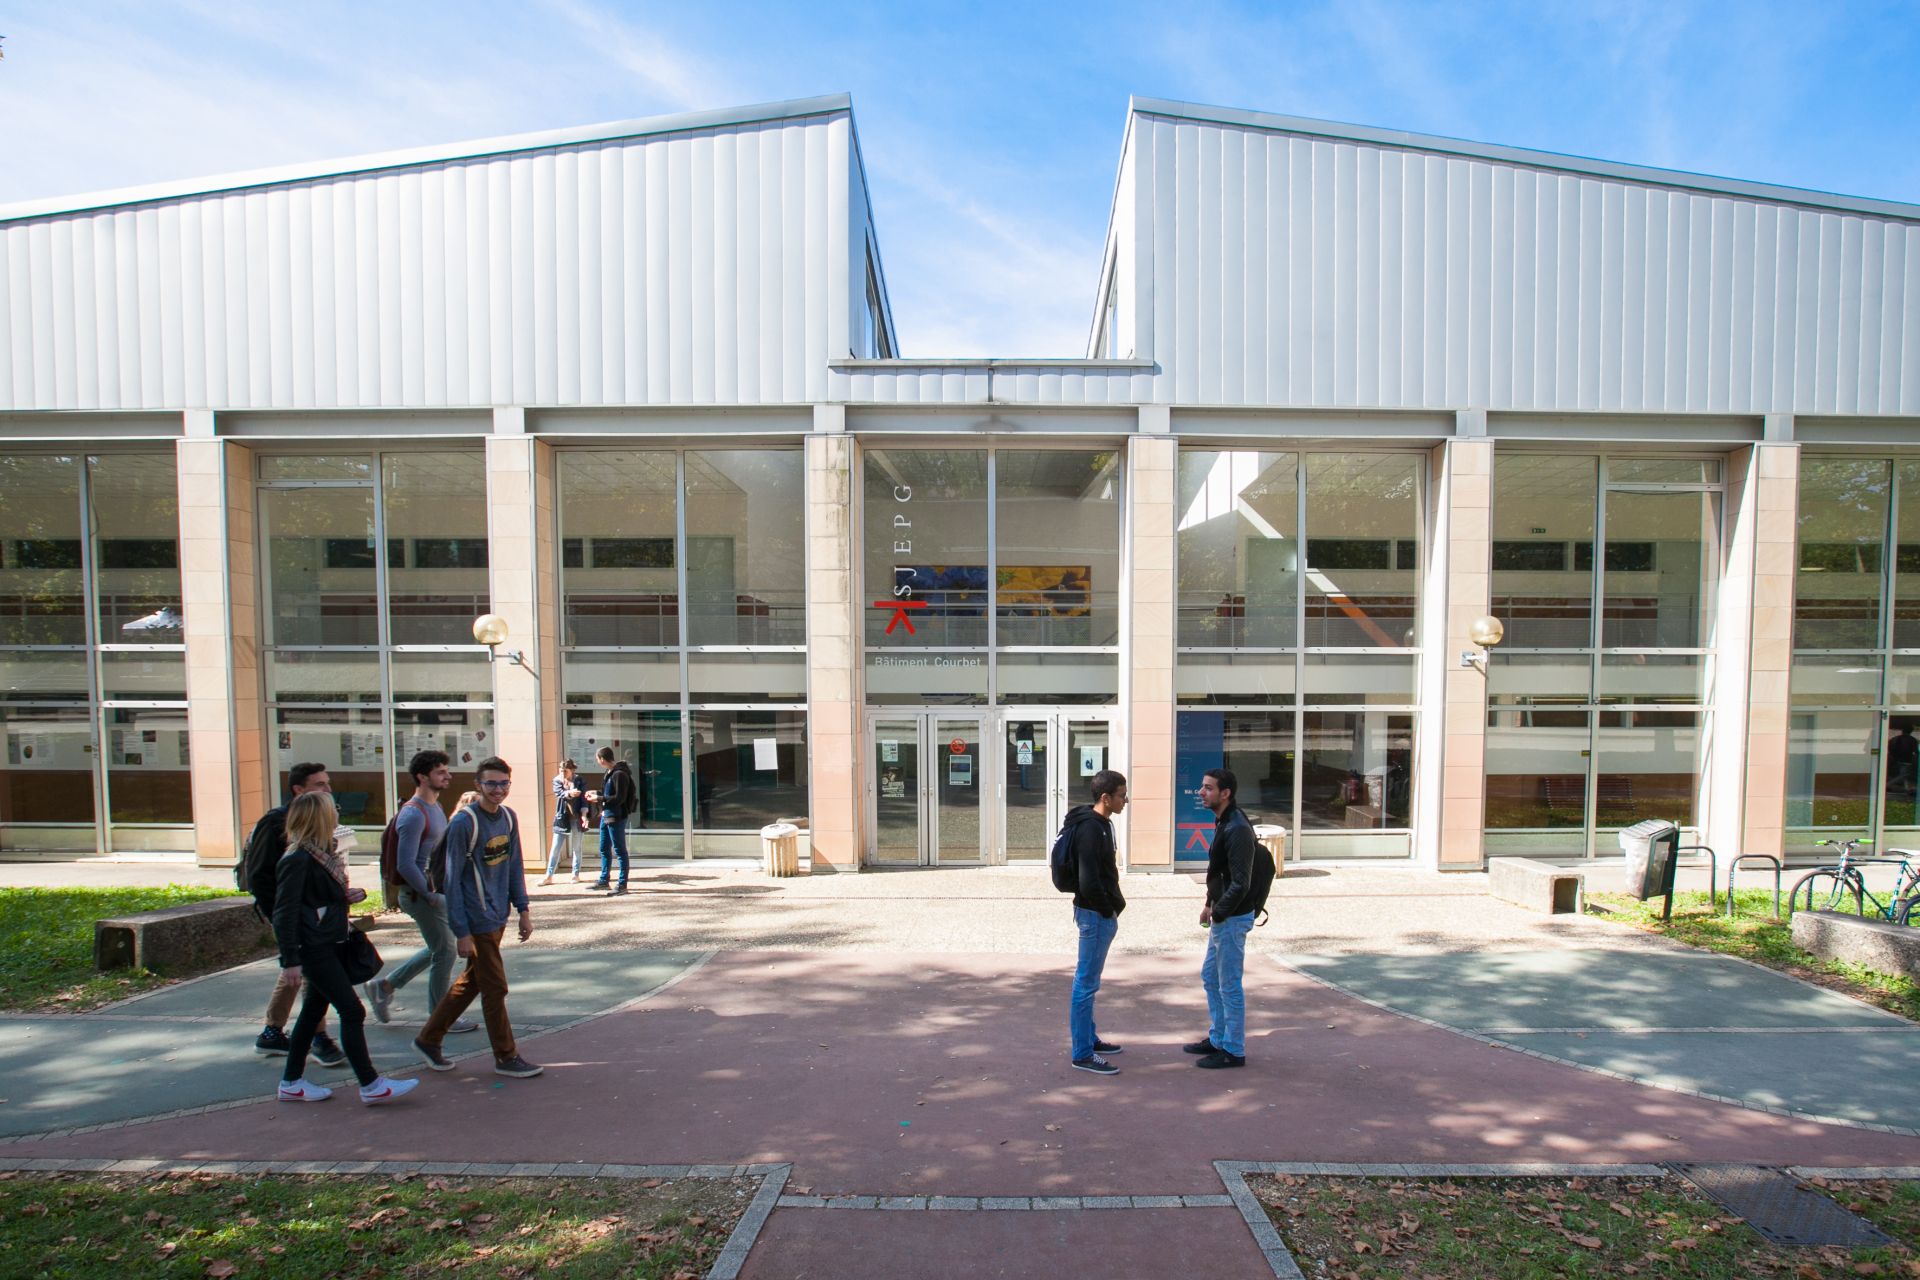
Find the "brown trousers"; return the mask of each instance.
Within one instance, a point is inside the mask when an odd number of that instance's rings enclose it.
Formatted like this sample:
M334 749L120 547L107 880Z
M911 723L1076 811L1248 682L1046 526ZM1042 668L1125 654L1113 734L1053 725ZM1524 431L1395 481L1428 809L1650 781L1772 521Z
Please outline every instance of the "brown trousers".
M466 1010L477 995L481 1000L489 1039L496 1059L516 1057L517 1049L507 1011L508 985L500 946L505 932L505 926L489 933L475 933L471 937L474 953L430 1017L419 1037L420 1043L439 1048L453 1022Z

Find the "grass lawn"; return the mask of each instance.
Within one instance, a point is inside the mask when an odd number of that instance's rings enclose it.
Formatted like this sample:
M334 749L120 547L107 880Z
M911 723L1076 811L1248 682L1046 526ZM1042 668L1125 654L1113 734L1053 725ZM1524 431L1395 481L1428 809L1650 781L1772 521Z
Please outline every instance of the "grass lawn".
M1772 919L1773 898L1771 889L1740 890L1734 919L1726 918L1724 900L1718 910L1710 906L1705 891L1676 892L1671 920L1662 921L1663 898L1642 901L1621 894L1593 894L1588 897L1586 911L1708 950L1744 958L1853 996L1910 1019L1920 1021L1920 984L1904 976L1888 975L1815 956L1793 945L1788 921Z
M677 1280L706 1274L758 1186L751 1180L452 1179L404 1174L401 1178L311 1177L242 1177L194 1174L136 1178L0 1175L0 1275L58 1277L329 1277L470 1275L502 1280L518 1277L638 1277Z
M1553 1277L1684 1277L1690 1280L1740 1280L1773 1276L1801 1280L1920 1275L1920 1184L1836 1184L1828 1190L1888 1232L1899 1244L1872 1250L1776 1247L1677 1179L1516 1179L1406 1180L1273 1176L1248 1181L1304 1273L1311 1278L1421 1278L1427 1280L1546 1280Z
M164 887L64 888L0 888L0 1010L70 1012L90 1008L145 991L185 975L159 976L144 970L96 971L93 964L94 926L98 919L233 895L235 891L204 887L169 885Z

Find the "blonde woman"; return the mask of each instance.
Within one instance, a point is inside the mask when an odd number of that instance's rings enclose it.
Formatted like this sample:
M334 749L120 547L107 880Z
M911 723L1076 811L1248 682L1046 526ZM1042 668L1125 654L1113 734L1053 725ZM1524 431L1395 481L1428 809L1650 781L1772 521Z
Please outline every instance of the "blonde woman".
M280 949L281 984L297 991L305 979L305 1000L294 1026L278 1098L286 1102L318 1102L331 1097L332 1090L304 1080L304 1070L315 1032L330 1004L338 1013L341 1041L360 1086L360 1100L371 1105L395 1101L416 1087L418 1080L388 1080L373 1068L364 1035L364 1010L340 956L348 937L348 906L365 898L364 890L348 888L345 856L337 850L333 834L339 819L330 794L311 790L296 797L287 812L288 849L278 862L273 926Z

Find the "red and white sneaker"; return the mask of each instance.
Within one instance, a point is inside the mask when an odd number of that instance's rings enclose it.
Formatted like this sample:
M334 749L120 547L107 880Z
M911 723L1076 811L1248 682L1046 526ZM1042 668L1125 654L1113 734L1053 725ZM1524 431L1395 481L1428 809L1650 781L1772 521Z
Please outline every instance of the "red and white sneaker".
M369 1105L381 1105L393 1102L403 1097L417 1087L420 1082L416 1079L391 1080L383 1076L368 1084L360 1087L359 1094L362 1102Z
M278 1087L277 1098L283 1102L320 1102L332 1097L332 1089L307 1082L303 1079L295 1081L282 1081Z

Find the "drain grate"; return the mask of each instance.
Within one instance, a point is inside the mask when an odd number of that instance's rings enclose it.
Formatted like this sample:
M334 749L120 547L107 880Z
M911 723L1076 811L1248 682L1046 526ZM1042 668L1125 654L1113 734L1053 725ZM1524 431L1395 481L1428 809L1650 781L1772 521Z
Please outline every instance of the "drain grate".
M1787 1246L1831 1246L1869 1247L1891 1243L1891 1239L1872 1224L1844 1208L1830 1198L1810 1188L1780 1168L1734 1164L1682 1163L1671 1166L1716 1203L1740 1217L1772 1243Z

